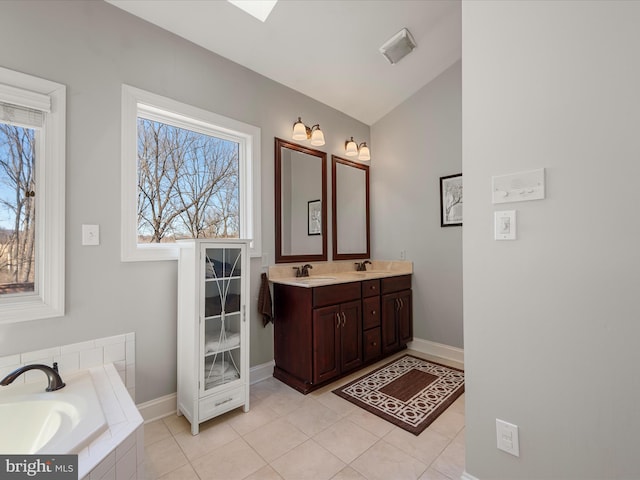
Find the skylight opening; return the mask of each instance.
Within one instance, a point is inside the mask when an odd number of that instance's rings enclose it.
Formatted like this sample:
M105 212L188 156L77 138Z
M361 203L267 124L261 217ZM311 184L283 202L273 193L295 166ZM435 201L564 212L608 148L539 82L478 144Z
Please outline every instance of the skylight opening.
M261 21L265 22L268 17L275 6L278 0L227 0L228 2L237 7Z

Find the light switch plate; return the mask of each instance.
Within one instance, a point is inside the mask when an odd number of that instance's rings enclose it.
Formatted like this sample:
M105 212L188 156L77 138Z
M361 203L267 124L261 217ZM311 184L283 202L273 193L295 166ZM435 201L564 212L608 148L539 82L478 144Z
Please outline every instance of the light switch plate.
M498 211L494 213L494 230L495 240L516 240L516 213L515 209L510 211Z
M99 245L99 225L90 225L82 224L82 246L95 246Z
M515 456L519 457L519 449L518 426L496 418L497 448Z

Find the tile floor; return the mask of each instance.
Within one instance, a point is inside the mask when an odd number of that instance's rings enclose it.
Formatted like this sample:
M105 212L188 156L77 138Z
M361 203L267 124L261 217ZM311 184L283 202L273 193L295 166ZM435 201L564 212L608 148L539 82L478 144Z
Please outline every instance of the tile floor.
M273 378L251 385L250 411L244 414L240 408L201 424L200 435L192 436L185 418L174 415L145 424L145 468L147 479L203 480L264 479L305 480L343 479L396 480L458 480L464 471L464 394L419 436L411 434L361 409L332 393L334 389L393 359L392 357L305 396ZM407 350L396 356L406 353L458 367L455 363Z

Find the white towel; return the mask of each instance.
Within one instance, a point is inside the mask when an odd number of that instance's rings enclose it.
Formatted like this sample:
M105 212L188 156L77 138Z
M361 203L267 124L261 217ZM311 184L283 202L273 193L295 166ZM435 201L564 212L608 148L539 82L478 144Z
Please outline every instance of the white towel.
M220 377L224 376L229 375L236 372L234 367L231 362L225 362L224 365L220 362L217 362L208 368L207 378Z
M240 345L240 334L236 332L225 331L225 336L221 340L221 335L220 330L205 334L205 354L211 353L223 350L227 350L236 347Z
M239 374L231 362L221 363L217 362L209 368L205 381L205 388L209 388L214 385L233 380L239 378Z

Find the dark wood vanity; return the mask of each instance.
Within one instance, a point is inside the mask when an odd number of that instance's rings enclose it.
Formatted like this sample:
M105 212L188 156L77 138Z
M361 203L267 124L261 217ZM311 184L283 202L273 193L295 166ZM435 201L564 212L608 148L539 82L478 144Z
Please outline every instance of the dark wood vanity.
M405 348L408 342L412 340L412 309L411 274L311 287L305 287L274 283L274 351L275 361L274 376L304 394L314 390L338 378Z
M286 265L269 267L269 279L273 284L275 377L305 394L345 375L403 349L412 338L411 262L370 262L369 166L332 155L332 240L334 265L327 265L327 232L326 153L275 138L275 263ZM308 212L300 209L319 198L322 209L321 235L310 235L308 229ZM291 262L310 262L315 264L309 278L292 278L292 268L300 269ZM340 263L349 260L367 260L372 270L359 270L355 274L352 262Z

